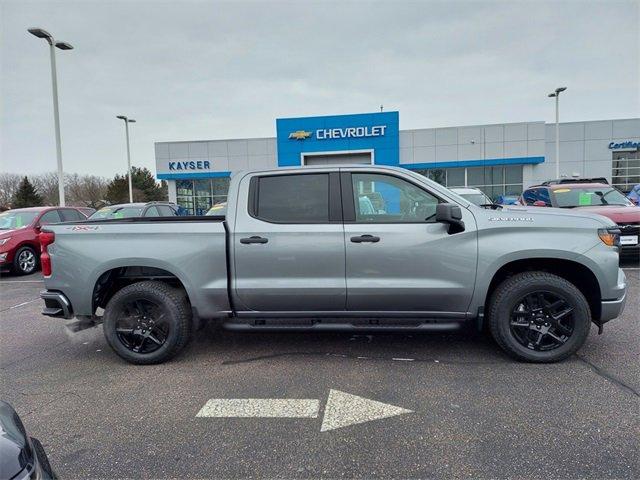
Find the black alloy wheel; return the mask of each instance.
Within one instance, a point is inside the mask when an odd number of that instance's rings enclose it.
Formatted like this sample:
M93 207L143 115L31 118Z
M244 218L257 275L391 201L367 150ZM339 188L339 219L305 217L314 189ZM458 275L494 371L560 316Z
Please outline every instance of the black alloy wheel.
M171 359L185 347L190 338L193 324L191 307L186 293L183 289L158 281L145 280L125 286L116 292L106 305L103 321L103 331L107 341L117 355L133 364L157 364Z
M490 297L486 316L491 334L501 348L509 355L521 361L544 363L556 362L566 359L583 346L588 336L592 320L592 316L589 304L583 293L572 283L566 279L549 272L537 271L526 271L510 276L497 286Z
M124 304L116 321L116 337L128 350L141 354L149 354L159 349L165 344L170 332L170 324L166 314L161 306L147 299L135 299Z
M574 308L567 299L555 292L541 290L527 294L517 302L511 313L510 322L510 330L515 339L524 347L538 352L553 350L565 344L574 332L575 324L573 316Z

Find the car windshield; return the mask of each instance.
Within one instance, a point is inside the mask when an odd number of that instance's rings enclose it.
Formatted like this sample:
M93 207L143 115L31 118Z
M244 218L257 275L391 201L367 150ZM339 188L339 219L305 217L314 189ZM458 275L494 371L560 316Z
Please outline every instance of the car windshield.
M133 206L127 207L105 207L97 211L90 216L88 220L116 219L136 217L142 216L141 215L143 207Z
M607 205L628 206L632 204L621 192L611 187L601 186L603 187L565 187L552 190L552 194L555 199L555 204L561 208L569 208L589 206L600 206Z
M460 196L461 196L470 202L476 205L482 205L491 204L492 202L487 196L481 193L461 193Z
M38 215L38 211L7 211L0 214L0 230L8 230L26 227L31 224Z
M221 216L226 215L227 206L227 202L222 202L214 205L207 211L206 216Z

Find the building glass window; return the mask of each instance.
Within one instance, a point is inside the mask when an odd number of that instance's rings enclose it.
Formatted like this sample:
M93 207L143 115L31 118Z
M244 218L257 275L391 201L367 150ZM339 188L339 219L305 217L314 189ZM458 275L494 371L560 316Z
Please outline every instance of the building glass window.
M189 180L176 180L176 188L177 204L186 210L188 215L205 215L212 206L218 203L226 202L229 185L229 177L220 178Z
M612 185L626 193L630 192L635 185L640 184L640 151L613 151Z
M508 166L484 166L460 168L418 170L415 171L449 188L456 187L470 187L477 188L481 190L494 201L501 195L516 196L521 194L523 190L523 182L522 165L510 165Z

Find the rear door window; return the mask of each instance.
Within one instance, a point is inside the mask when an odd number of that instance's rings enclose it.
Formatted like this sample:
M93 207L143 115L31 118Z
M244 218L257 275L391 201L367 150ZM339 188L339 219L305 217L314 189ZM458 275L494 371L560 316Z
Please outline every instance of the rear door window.
M46 225L51 224L58 223L62 221L59 214L57 210L53 210L47 212L43 214L39 221L40 226L41 225Z
M147 209L144 214L144 217L156 217L160 216L160 214L155 206L152 206Z
M177 214L175 210L169 206L165 205L159 205L157 207L159 211L161 216L176 216Z
M78 211L73 209L61 209L63 210L59 210L60 215L62 219L62 221L75 221L84 220L87 218Z
M253 210L252 215L263 220L276 223L329 223L329 174L295 174L293 175L283 175L259 177L255 189L256 200L252 206Z

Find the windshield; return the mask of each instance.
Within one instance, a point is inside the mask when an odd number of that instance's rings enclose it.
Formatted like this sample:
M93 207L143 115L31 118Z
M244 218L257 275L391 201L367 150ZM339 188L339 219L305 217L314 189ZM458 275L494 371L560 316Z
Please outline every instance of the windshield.
M25 227L31 224L38 215L37 211L7 211L0 214L0 230L10 230Z
M633 204L619 191L610 187L603 186L601 187L569 187L552 190L552 194L555 199L555 204L561 208L568 208L588 206L616 205L619 206L628 206Z
M90 216L88 220L115 219L137 217L141 216L142 211L143 207L106 207L97 211Z
M482 205L491 204L492 202L486 195L479 193L472 193L468 194L464 193L466 194L458 194L470 202L476 205Z
M215 205L210 208L206 214L206 216L221 216L226 215L227 205L226 201Z

